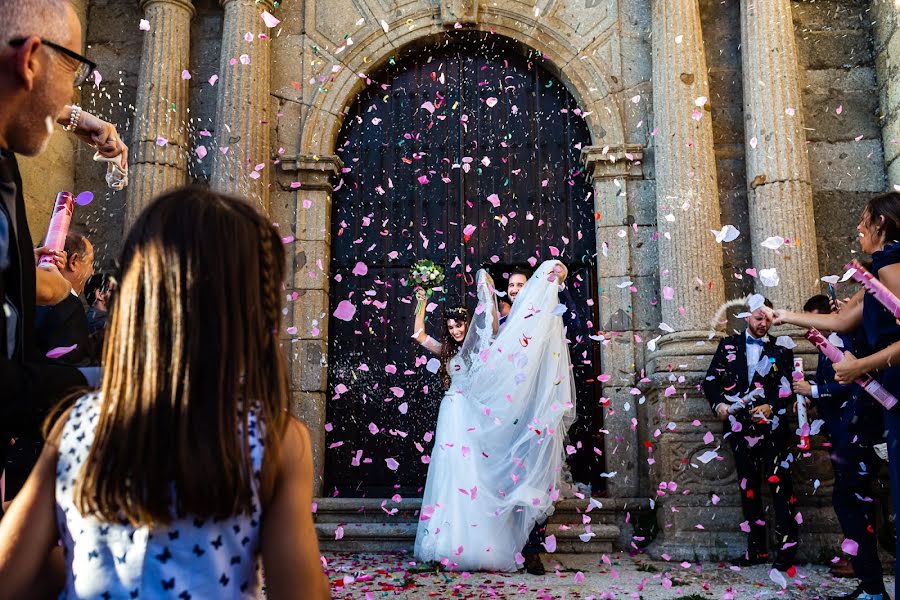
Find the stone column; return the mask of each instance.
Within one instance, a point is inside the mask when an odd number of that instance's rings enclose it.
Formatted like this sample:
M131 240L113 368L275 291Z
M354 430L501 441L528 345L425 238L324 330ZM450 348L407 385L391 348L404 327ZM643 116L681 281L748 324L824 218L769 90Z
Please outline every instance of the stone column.
M264 212L268 212L270 169L269 126L268 120L270 97L270 42L268 38L260 39L259 35L269 33L261 17L262 12L273 8L272 0L221 0L224 10L224 18L218 86L215 139L217 143L217 152L212 170L211 185L218 190L249 198Z
M806 299L820 288L810 171L803 124L798 65L790 0L741 0L742 57L745 123L746 164L749 192L748 199L754 267L759 270L775 268L781 282L776 287L766 287L757 279L757 291L769 297L776 306L800 311ZM771 236L779 236L791 242L777 251L761 246L762 242Z
M709 229L720 229L718 190L706 64L698 0L653 0L653 99L656 135L657 226L659 230L660 285L674 289L673 300L662 300L662 319L666 323L679 332L701 332L704 337L709 330L709 319L724 300L722 277L722 253Z
M653 0L653 103L655 115L657 214L661 314L668 327L660 326L662 336L655 345L648 343L647 371L652 382L646 388L652 422L650 430L652 489L656 490L657 514L660 533L650 550L654 556L666 554L678 559L705 559L737 552L742 535L736 525L739 512L738 487L733 478L733 463L723 461L699 462L697 457L721 444L721 437L710 446L703 439L706 431L722 432L699 388L718 340L710 338L710 321L724 300L721 248L710 231L720 229L720 210L706 64L698 0ZM716 507L709 502L714 493L723 498ZM723 489L734 493L725 497Z
M127 230L140 212L154 197L172 188L186 183L188 143L187 115L189 99L189 84L181 74L190 66L190 25L194 10L191 0L141 0L141 6L145 19L150 22L150 31L142 32L143 42L138 83L133 137L130 148L131 160L126 200L126 215L125 226Z
M291 181L300 181L300 187L296 192L295 243L287 249L294 252L294 276L287 281L287 293L293 301L289 302L291 323L298 331L284 340L291 369L292 413L303 421L310 431L314 462L314 495L321 495L324 477L327 372L329 308L328 295L329 281L332 179L341 172L343 164L337 156L302 156L295 157L283 157L280 163L281 170L290 174Z
M637 429L631 421L637 417L637 400L630 391L633 387L636 362L634 335L636 328L634 323L631 292L625 283L633 278L632 231L628 224L627 189L630 181L642 178L643 147L638 144L607 148L594 146L582 148L581 159L592 179L596 211L602 215L597 228L599 303L599 328L611 336L602 349L602 372L611 376L602 389L605 400L603 426L606 431L603 450L606 472L615 474L607 479L607 495L611 498L633 498L639 495L640 456Z

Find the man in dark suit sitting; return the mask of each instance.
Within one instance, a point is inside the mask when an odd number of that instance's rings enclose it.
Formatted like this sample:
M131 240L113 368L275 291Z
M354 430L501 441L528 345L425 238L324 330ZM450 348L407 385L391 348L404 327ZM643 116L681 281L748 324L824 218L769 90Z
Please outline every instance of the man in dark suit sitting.
M792 564L797 552L798 534L790 470L791 461L790 450L789 399L793 397L790 386L793 357L792 350L778 345L768 334L771 324L771 303L757 294L750 298L750 312L746 319L746 330L721 340L710 365L703 386L704 393L713 410L721 420L726 422L725 433L733 452L737 474L740 481L742 509L745 520L741 528L748 532L748 549L737 565L752 565L768 562L766 527L761 495L763 479L769 483L775 515L777 545L773 568L786 571Z

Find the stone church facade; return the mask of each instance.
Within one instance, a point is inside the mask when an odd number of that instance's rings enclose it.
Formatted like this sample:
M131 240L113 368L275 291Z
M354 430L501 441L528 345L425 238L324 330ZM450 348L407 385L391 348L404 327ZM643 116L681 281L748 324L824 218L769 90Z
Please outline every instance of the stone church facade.
M705 463L697 458L721 443L721 428L697 390L716 344L709 321L723 302L760 290L778 306L799 309L807 297L822 290L820 276L840 273L855 246L855 224L866 199L900 182L897 139L900 126L900 10L889 0L501 0L286 0L276 6L269 0L73 0L83 17L89 56L99 64L103 80L82 90L81 106L115 122L131 146L131 186L122 193L106 193L100 170L62 134L55 136L48 154L22 163L33 231L44 231L52 197L60 189L93 190L97 198L76 217L90 233L104 267L111 268L128 224L153 195L194 180L251 198L291 239L293 277L288 283L284 340L291 366L294 412L308 424L315 442L320 534L334 548L352 548L377 538L384 547L408 547L415 520L414 500L337 498L323 485L328 415L329 276L332 242L331 199L345 166L337 153L344 116L374 75L400 57L414 61L417 50L464 33L506 38L521 55L536 55L578 103L591 137L579 155L594 196L596 259L601 362L594 370L609 375L602 388L606 495L594 509L588 543L581 542L587 499L564 500L553 521L563 548L601 550L654 540L651 551L685 559L733 556L743 549L738 483L730 454ZM795 487L804 515L802 551L809 558L831 557L841 541L830 505L830 466L820 445L795 468ZM733 224L742 234L735 242L718 244L712 232ZM758 271L775 268L782 282L777 287L762 287ZM770 235L792 241L776 253L760 245ZM270 29L259 15L265 10L281 21ZM333 540L338 523L345 523L345 541ZM815 363L810 348L801 345L809 367ZM717 434L712 445L703 440L708 430Z

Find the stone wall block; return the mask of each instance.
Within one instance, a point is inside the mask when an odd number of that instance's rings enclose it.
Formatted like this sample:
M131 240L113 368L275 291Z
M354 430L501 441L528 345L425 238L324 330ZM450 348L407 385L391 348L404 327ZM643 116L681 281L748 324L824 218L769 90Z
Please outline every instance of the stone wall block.
M297 328L297 333L293 337L315 340L327 340L329 314L329 304L328 295L325 290L307 289L288 291L288 295L294 292L298 295L297 299L288 304L291 311L292 325Z
M294 273L291 287L298 289L311 289L328 290L330 263L330 249L324 240L297 240L292 245L287 247L288 253L292 252Z
M883 166L884 165L882 143L877 139L865 139L858 141L854 141L814 144L810 145L810 167L817 189L854 192L877 192L885 189ZM885 143L890 148L890 139Z

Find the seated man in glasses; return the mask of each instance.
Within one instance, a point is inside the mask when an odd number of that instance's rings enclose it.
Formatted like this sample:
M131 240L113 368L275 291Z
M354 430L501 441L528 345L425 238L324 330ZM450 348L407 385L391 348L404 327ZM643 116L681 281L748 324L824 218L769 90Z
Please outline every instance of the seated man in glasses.
M74 388L88 383L78 369L53 362L40 355L36 348L33 321L36 299L51 305L70 294L71 287L58 271L35 268L35 258L27 218L21 179L15 155L37 156L44 150L57 123L91 145L103 156L127 158L127 148L119 139L114 126L69 104L77 85L85 82L94 69L94 64L79 54L82 47L82 29L76 13L67 0L0 0L0 21L3 25L0 41L0 382L4 388L0 396L0 465L11 437L34 429L49 408Z

